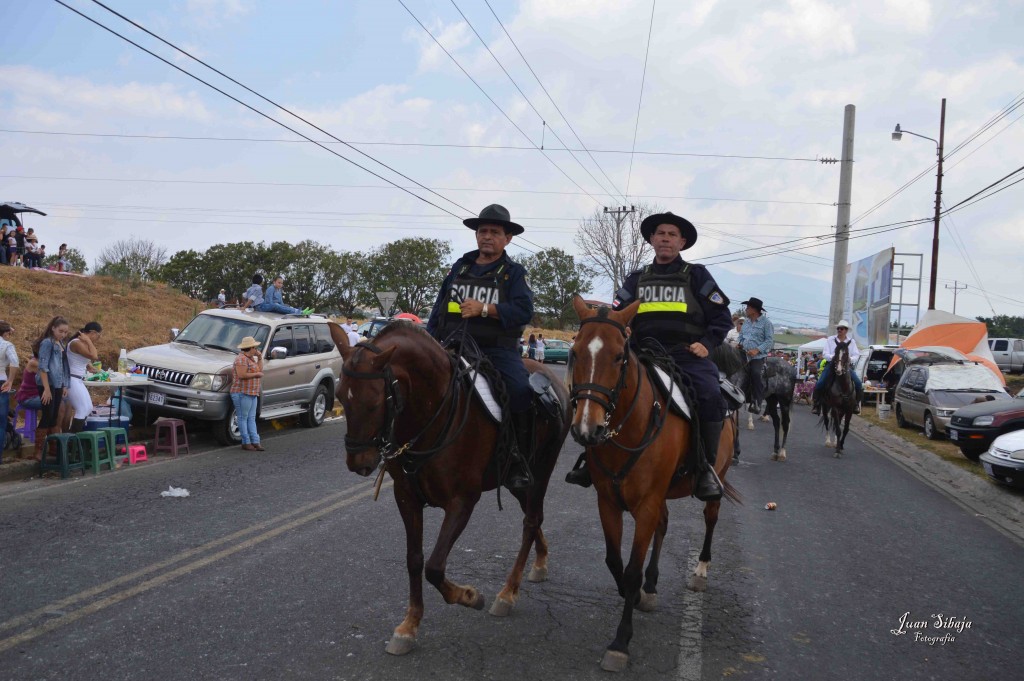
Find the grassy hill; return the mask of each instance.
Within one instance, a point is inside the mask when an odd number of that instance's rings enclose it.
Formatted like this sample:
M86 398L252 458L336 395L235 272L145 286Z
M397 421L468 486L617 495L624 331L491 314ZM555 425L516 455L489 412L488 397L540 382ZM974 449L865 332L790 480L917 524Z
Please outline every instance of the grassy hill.
M107 277L78 277L0 266L0 318L12 324L15 333L11 339L17 348L22 368L31 354L31 345L53 316L60 315L67 319L72 332L90 321L97 321L104 327L99 347L104 366L115 366L120 348L129 349L167 342L170 327L181 328L206 306L160 283L130 283Z

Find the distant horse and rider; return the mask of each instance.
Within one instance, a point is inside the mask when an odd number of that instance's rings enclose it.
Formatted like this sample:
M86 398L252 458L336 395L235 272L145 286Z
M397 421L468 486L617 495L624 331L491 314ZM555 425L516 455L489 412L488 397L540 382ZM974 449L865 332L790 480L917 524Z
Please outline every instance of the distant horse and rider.
M848 335L849 323L841 319L836 325L837 333L827 338L824 354L827 363L815 386L813 415L821 415L821 424L826 432L825 447L836 447L835 458L841 458L852 415L859 414L863 395L863 384L853 368L860 355L855 339Z

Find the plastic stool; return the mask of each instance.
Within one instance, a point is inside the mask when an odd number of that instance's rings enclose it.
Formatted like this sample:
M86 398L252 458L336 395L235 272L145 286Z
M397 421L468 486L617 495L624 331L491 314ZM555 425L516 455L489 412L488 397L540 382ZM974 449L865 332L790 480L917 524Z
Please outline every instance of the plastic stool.
M129 443L126 429L119 427L105 427L99 429L99 432L104 434L106 438L106 445L116 463L120 463L129 458L128 449ZM118 453L119 440L122 441L123 453Z
M24 415L24 426L15 429L17 433L21 434L25 439L35 444L35 433L37 426L38 410L32 409L26 409L19 406L15 411L15 423L17 423L17 413L21 411Z
M47 470L60 470L62 479L67 478L72 470L81 470L85 476L85 462L81 442L75 434L65 433L47 435L42 451L40 462L40 476ZM48 460L52 443L55 450L52 460Z
M83 431L76 434L80 444L85 465L92 468L94 475L98 473L101 465L107 464L112 472L116 465L106 434L98 431Z
M177 456L179 449L183 448L186 454L190 454L186 428L184 420L178 419L173 419L161 418L155 422L154 453L166 450ZM182 442L179 441L177 436L180 428ZM165 442L161 444L161 435L165 435Z
M133 465L139 462L148 460L146 449L145 445L139 444L137 445L129 445L128 450L129 464Z

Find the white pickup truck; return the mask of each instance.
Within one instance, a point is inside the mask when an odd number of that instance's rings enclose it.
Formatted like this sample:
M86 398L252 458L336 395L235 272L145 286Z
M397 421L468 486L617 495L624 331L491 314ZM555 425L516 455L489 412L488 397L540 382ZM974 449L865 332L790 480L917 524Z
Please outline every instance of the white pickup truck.
M996 363L1001 370L1011 373L1024 373L1024 339L1010 338L991 338L988 343Z

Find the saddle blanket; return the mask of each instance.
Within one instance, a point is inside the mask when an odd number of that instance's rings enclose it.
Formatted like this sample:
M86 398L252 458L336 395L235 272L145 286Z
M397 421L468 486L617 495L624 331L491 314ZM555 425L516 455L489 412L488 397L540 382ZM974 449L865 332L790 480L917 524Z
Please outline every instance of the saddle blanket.
M653 377L657 386L663 395L671 394L670 404L673 409L689 421L692 421L692 413L690 407L678 385L672 381L668 373L656 365L649 366L649 375ZM668 389L671 385L671 391Z
M469 377L475 394L487 411L495 423L501 423L501 408L495 397L492 387L486 376L474 371L470 373ZM470 365L465 358L461 358L462 365L464 369L470 369Z

